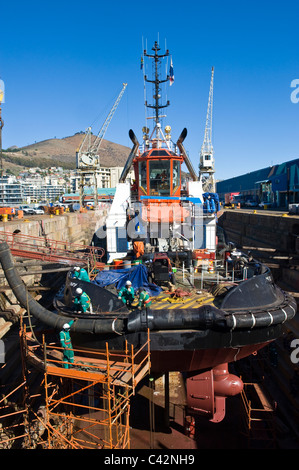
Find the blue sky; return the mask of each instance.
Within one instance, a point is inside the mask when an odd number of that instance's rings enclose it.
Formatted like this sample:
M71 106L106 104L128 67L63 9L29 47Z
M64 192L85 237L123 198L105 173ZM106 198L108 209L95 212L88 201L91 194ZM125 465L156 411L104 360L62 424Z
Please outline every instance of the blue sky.
M214 90L213 140L215 156L216 179L224 179L299 157L299 104L291 101L291 81L299 78L299 47L298 34L299 4L295 1L200 1L144 2L116 0L112 3L101 1L17 1L1 4L0 78L5 82L5 102L1 108L5 124L3 131L3 148L15 145L22 146L53 137L61 138L86 129L92 122L94 133L98 132L125 81L129 84L105 136L109 140L131 147L128 131L131 127L141 142L142 136L141 130L145 123L143 77L140 67L143 40L149 52L156 39L164 52L165 40L173 59L175 82L167 91L170 106L163 124L171 125L174 142L184 127L188 129L185 145L194 166L198 167L200 150L203 140L211 71L211 66L215 67Z

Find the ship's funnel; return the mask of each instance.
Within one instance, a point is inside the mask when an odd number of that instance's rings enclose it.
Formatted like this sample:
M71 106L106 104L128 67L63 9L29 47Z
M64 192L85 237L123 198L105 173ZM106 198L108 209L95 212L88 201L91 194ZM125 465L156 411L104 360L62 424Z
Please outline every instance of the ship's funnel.
M136 155L139 145L139 143L135 134L131 128L129 131L129 136L133 144L134 144L128 158L121 175L119 181L120 183L124 183L128 173L131 167L133 160Z
M192 164L189 158L183 145L183 141L184 141L187 135L187 130L188 129L184 128L177 142L177 145L182 154L187 167L193 180L193 181L197 181L198 179Z
M188 129L184 128L177 142L177 144L178 146L180 141L181 145L185 139L187 135L187 130Z
M137 138L133 130L131 128L129 131L129 136L131 140L134 145L139 145L138 139Z

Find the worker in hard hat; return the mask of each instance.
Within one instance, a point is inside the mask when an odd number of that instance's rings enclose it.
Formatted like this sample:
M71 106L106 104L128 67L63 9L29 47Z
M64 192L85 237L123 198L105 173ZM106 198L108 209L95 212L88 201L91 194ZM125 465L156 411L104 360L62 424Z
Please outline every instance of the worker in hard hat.
M90 282L89 276L87 272L84 268L77 266L75 268L74 266L74 271L73 275L76 279L85 281Z
M61 347L63 348L63 367L67 369L69 368L70 364L74 364L74 353L70 335L70 329L72 325L77 319L69 321L69 322L64 324L62 329L59 334L60 338Z
M121 289L120 290L118 294L118 299L123 300L121 301L129 307L131 307L132 303L134 300L135 293L131 281L128 280L123 288Z
M145 308L147 308L151 306L151 300L149 295L147 291L142 287L139 290L139 300L138 307L142 309Z
M75 298L74 299L74 303L78 311L83 311L83 313L93 313L93 311L90 297L80 288L77 288L75 292L76 294Z

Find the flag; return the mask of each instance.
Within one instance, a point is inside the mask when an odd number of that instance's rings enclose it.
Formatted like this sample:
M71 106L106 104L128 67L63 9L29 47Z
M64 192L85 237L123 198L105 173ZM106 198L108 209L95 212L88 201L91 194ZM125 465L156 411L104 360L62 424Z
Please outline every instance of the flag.
M140 69L142 70L143 69L143 65L144 61L143 56L141 56L141 60Z
M174 74L173 67L172 58L171 60L169 72L169 76L170 86L173 84L174 80Z

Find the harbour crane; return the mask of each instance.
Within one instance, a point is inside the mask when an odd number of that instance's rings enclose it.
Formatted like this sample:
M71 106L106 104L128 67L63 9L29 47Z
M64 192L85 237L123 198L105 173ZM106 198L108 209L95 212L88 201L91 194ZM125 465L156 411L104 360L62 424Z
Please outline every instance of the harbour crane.
M211 76L209 95L205 129L204 138L200 153L199 178L202 183L202 187L204 192L215 192L215 184L214 175L215 171L214 164L214 152L212 142L212 126L213 104L213 96L214 74L214 67L212 67Z
M95 205L97 206L98 199L97 182L97 174L100 168L100 161L99 150L105 134L115 112L124 93L128 83L123 83L122 89L113 105L100 130L95 138L92 133L92 128L90 125L86 130L85 135L76 153L76 165L77 171L80 175L80 205L82 208L83 204L84 188L86 176L93 175L95 188Z

